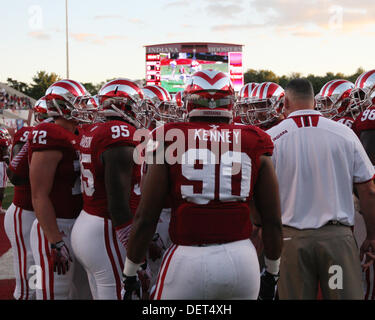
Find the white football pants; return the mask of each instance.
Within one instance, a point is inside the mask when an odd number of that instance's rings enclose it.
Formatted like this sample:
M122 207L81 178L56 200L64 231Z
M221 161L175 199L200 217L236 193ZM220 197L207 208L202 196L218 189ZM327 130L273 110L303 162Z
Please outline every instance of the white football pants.
M82 265L87 273L92 295L94 299L121 299L122 274L126 253L125 249L118 239L110 219L105 219L88 213L82 210L73 227L71 238L72 247L75 255Z
M205 300L257 299L260 287L260 274L258 258L255 248L249 239L245 240L237 241L224 244L201 246L185 246L172 244L165 253L163 259L155 288L151 293L151 297L156 300L162 299Z
M13 265L16 282L15 290L13 295L15 300L31 300L35 299L35 288L29 286L29 281L34 272L33 266L35 265L30 242L30 234L33 223L35 219L35 212L26 210L16 206L12 203L6 212L4 219L4 229L11 244L13 256Z

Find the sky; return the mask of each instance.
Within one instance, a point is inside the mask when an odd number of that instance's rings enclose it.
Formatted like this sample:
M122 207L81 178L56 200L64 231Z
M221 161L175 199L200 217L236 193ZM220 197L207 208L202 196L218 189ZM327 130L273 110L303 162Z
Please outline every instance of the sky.
M366 70L375 69L375 0L182 0L68 0L69 30L70 78L83 82L97 83L116 77L124 77L132 79L141 79L145 77L145 45L174 42L219 42L243 44L243 69L269 69L280 75L296 72L306 75L310 73L322 75L328 72L352 74L361 66ZM65 0L1 0L2 14L0 21L0 82L5 82L8 77L28 83L39 69L56 73L62 77L66 77L65 24Z

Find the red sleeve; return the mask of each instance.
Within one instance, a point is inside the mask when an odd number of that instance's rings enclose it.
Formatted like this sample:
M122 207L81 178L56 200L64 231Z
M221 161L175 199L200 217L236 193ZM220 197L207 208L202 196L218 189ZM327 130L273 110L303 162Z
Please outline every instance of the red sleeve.
M20 177L23 177L28 178L29 173L28 154L29 143L27 142L26 142L21 149L17 154L12 160L9 165L9 169L15 174Z
M58 125L53 123L42 123L33 129L29 135L28 139L30 146L30 152L46 150L58 150L67 148L71 148L75 141L75 136L71 133L65 129Z
M138 143L133 139L135 128L129 124L119 121L112 121L102 125L103 126L99 129L100 131L96 135L98 138L96 145L97 149L97 158L105 151L113 147L126 146L136 147Z
M12 145L14 146L15 144L22 143L26 143L27 139L28 141L28 136L29 134L32 129L32 127L22 127L21 129L17 130L13 138Z
M274 148L274 145L271 138L267 133L262 130L258 128L255 128L256 134L258 137L256 146L254 146L257 151L256 153L260 155L259 156L263 155L272 156Z

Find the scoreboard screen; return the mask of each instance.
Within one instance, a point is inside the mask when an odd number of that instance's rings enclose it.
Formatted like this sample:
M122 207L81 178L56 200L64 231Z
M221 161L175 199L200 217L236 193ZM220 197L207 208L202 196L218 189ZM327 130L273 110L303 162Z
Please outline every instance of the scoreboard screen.
M229 75L232 81L235 91L239 91L243 85L242 52L242 47L217 47L207 48L209 52L205 52L203 48L200 50L193 49L184 51L179 48L174 47L170 48L159 47L153 50L148 48L146 51L146 81L147 85L160 85L168 91L173 94L179 91L183 91L188 80L197 71L208 69L214 69L225 73ZM230 51L230 49L238 49L238 51Z

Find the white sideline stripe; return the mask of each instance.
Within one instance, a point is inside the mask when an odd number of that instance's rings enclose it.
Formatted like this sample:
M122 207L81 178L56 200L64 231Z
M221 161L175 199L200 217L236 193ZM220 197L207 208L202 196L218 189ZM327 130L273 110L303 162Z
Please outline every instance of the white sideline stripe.
M0 257L0 280L10 279L14 279L15 277L14 271L13 268L13 256L12 249L10 249Z

